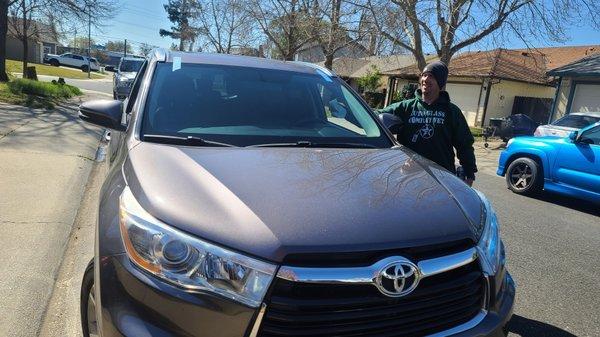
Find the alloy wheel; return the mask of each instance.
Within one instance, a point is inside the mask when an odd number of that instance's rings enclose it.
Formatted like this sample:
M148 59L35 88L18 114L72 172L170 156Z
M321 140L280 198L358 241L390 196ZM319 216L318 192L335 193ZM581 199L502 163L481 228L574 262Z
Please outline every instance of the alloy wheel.
M529 185L530 186L533 180L533 175L532 168L527 164L522 162L517 165L511 170L510 175L510 182L513 187L520 190L526 189Z
M87 324L90 337L99 337L98 330L98 325L96 317L95 306L95 288L96 287L92 286L88 295L87 310Z

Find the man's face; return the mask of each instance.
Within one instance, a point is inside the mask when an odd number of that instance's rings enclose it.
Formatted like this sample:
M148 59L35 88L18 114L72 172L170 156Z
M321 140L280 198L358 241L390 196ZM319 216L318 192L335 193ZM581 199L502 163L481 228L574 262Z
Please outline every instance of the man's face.
M420 82L421 89L424 96L433 97L437 97L438 94L439 96L440 89L436 80L432 73L426 72L421 75Z

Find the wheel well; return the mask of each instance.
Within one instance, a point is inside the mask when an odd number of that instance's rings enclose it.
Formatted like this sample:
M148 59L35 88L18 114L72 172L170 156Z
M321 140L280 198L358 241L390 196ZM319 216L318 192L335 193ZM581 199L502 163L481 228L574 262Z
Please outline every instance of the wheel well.
M544 177L544 167L542 161L540 157L536 155L527 153L519 153L512 155L507 161L507 162L505 166L505 173L507 172L508 168L513 161L519 158L528 158L534 160L538 165L540 169L539 172L541 175L542 180Z

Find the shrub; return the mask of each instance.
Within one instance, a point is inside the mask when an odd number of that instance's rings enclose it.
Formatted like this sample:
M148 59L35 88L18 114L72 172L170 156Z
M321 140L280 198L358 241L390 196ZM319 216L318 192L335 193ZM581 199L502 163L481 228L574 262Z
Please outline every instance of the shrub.
M52 98L70 98L74 96L82 95L82 92L76 87L65 84L56 84L48 82L42 82L25 79L15 79L15 80L8 82L8 89L14 94L22 94Z
M369 92L376 92L379 87L382 75L378 69L375 65L371 65L371 67L363 77L358 78L357 82L360 87L364 89L364 91Z

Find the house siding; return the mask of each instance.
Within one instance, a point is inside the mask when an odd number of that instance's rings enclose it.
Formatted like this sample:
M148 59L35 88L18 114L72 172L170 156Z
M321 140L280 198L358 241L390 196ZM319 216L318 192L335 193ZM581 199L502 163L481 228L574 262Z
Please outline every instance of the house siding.
M554 110L552 114L551 121L554 121L564 116L569 113L568 109L570 106L570 99L571 101L574 89L573 86L576 84L586 84L584 83L596 84L600 83L600 77L563 77L561 81L560 86L557 90L558 90L557 100L554 106Z
M21 41L13 36L8 35L6 42L6 58L12 60L23 61L23 45ZM28 62L38 63L42 63L43 59L43 48L42 44L32 40L29 40L28 47L28 56L27 58Z
M506 80L499 80L501 82L492 84L485 117L484 125L489 125L490 118L500 118L507 117L511 115L515 96L523 96L539 98L554 98L556 89L554 87Z

